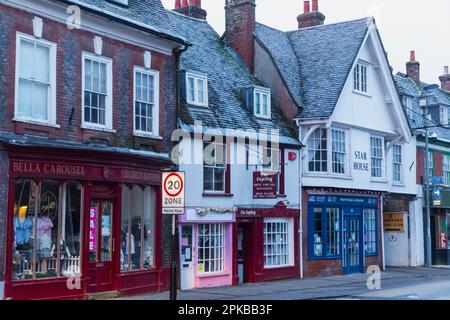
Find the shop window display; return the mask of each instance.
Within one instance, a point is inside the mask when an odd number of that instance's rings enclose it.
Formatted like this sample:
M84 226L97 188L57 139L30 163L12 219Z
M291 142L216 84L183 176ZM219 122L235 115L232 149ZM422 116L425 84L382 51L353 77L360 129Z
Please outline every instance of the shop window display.
M29 180L21 180L16 183L15 192L15 201L13 225L14 232L13 255L12 261L13 265L13 280L22 280L48 278L80 274L80 246L81 186L75 183L60 184L56 181L47 180L40 182Z
M154 237L155 209L156 197L153 189L149 187L144 188L135 185L131 187L125 186L122 189L122 207L121 230L121 270L122 272L139 270L154 268Z

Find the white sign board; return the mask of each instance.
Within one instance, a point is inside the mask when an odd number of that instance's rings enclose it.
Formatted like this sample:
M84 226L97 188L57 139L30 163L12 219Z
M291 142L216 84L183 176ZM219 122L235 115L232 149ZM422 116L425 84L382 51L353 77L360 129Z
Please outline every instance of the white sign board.
M164 172L162 176L162 214L169 215L180 215L184 214L185 200L185 176L184 172Z

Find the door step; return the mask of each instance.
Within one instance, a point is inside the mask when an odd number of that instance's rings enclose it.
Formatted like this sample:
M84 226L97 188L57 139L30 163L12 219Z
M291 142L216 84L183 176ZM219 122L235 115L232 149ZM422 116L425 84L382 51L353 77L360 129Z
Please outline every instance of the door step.
M94 293L88 294L88 300L110 300L118 297L119 296L119 292L117 291L108 291L110 292L106 292Z

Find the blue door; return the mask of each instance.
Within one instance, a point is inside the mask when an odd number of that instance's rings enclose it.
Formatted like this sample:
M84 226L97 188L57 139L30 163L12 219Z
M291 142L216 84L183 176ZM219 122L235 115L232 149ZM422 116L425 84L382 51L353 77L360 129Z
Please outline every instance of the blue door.
M343 243L343 274L359 273L363 272L364 268L363 263L364 256L363 251L363 226L362 213L360 209L352 208L348 210L344 209Z

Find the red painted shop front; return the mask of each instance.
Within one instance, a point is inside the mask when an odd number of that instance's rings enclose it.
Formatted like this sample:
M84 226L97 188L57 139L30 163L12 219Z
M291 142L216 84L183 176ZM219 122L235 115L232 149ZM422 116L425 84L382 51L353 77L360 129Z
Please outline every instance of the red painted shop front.
M168 271L161 267L161 220L160 185L162 169L170 165L168 160L161 158L147 158L114 153L98 153L94 152L31 148L23 149L13 147L8 150L9 164L8 225L7 239L5 299L83 299L94 293L109 292L132 294L163 290Z
M233 271L233 284L236 285L244 283L256 283L266 281L293 278L299 277L299 223L300 211L297 209L289 209L283 203L279 203L273 208L266 209L256 208L239 208L236 214L236 222L234 226Z

